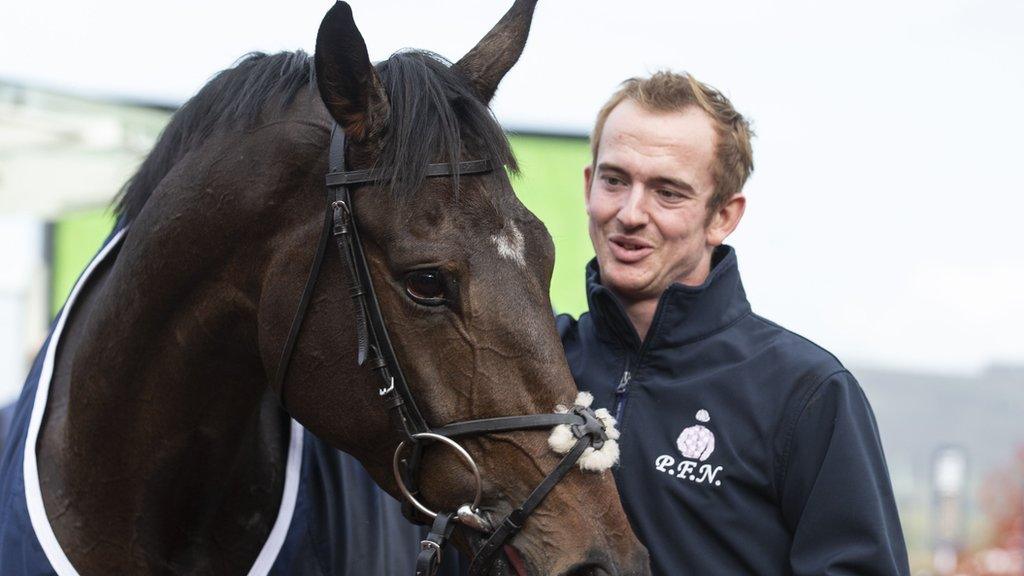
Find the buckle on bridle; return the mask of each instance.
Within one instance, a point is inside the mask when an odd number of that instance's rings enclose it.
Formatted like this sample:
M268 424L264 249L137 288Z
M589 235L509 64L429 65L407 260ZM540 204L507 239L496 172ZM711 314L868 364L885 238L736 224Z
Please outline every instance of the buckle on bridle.
M420 546L420 551L427 551L432 549L435 553L437 558L437 562L440 563L442 556L442 550L439 544L433 541L425 539L421 541Z
M346 235L350 235L352 226L351 207L343 200L336 200L331 203L331 207L333 211L333 232L334 236Z

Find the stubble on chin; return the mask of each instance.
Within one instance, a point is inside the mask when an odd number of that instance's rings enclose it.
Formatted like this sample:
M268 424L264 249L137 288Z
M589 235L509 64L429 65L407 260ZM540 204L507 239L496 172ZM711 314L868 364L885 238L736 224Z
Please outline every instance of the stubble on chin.
M623 303L629 304L659 298L655 286L657 279L652 277L647 271L643 270L630 271L625 269L624 265L616 263L609 266L608 270L609 274L606 276L604 267L602 269L601 284L615 293Z

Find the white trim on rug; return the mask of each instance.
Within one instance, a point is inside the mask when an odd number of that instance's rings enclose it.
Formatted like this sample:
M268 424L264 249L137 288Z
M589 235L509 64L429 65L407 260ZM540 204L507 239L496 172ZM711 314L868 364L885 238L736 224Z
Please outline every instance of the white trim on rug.
M68 315L82 287L96 268L121 241L127 229L118 232L92 260L73 288L51 335L42 366L33 405L25 444L23 468L26 503L34 532L51 566L58 576L79 576L60 546L50 524L44 508L38 474L36 447L40 429L46 406L54 365L56 351ZM248 576L266 576L283 546L296 504L300 478L303 437L303 428L292 419L284 487L279 512L270 533L250 571Z
M291 419L290 438L285 480L280 508L274 524L268 537L247 576L265 576L269 573L283 546L291 523L296 504L299 489L303 447L304 429L297 421Z

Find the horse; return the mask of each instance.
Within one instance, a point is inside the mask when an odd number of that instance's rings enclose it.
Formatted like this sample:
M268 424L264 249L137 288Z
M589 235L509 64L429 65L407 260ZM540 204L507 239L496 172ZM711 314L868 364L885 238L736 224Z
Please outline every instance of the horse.
M313 525L297 526L299 516L327 517L339 503L304 491L317 489L336 494L342 476L325 455L339 449L355 458L377 485L396 498L413 496L396 470L398 449L411 438L394 409L403 399L378 383L384 360L368 363L363 300L352 298L357 273L345 255L322 249L331 214L325 216L324 179L333 166L331 143L344 134L340 162L353 172L374 175L352 183L351 217L357 220L370 286L408 384L405 396L433 428L517 415L552 414L557 405L572 406L577 394L556 331L548 292L555 254L545 226L517 200L507 173L518 169L506 138L487 107L499 84L524 49L536 0L518 0L488 34L454 65L427 51L403 51L373 66L348 4L338 2L320 25L313 58L301 52L250 55L213 78L177 112L117 200L115 230L74 288L30 374L15 415L16 427L0 467L0 484L24 492L25 511L6 496L0 503L0 573L16 573L24 556L44 554L57 574L332 574L322 559L340 545ZM542 483L550 490L486 571L492 574L648 574L646 552L630 530L611 476L568 468L549 445L548 429L492 428L448 450L440 443L418 445L415 503L450 512L474 500L477 505L446 528L463 554L478 553L487 534L465 518L486 524L505 518ZM394 500L352 528L388 557L401 542L372 542ZM19 524L31 524L38 539L5 535ZM294 537L306 541L287 554L283 543ZM462 169L484 158L496 169ZM546 481L558 466L564 476L556 485ZM345 574L392 569L352 567Z

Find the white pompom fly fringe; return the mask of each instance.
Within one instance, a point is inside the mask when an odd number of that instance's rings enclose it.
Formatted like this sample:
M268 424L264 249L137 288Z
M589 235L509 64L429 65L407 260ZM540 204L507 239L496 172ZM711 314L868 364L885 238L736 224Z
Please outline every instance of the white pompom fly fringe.
M607 439L599 450L592 447L586 448L578 461L581 470L598 472L606 470L618 462L620 452L617 440L621 435L615 426L617 422L607 409L602 408L593 411L604 426ZM568 453L575 445L577 441L568 424L562 424L555 427L549 437L548 442L551 449L560 454ZM579 392L574 405L589 408L593 401L593 396L586 392ZM567 413L570 408L560 405L555 408L555 413Z

